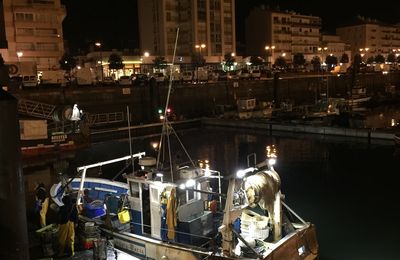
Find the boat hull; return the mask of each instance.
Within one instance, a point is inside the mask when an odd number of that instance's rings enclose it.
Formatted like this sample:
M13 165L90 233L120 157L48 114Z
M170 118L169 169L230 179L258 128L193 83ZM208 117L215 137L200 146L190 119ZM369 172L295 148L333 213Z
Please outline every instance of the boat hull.
M128 185L125 183L110 180L101 178L91 178L89 177L85 179L83 188L89 190L89 196L94 200L104 200L105 195L110 194L116 195L127 194L128 192ZM63 184L59 183L55 184L51 187L50 194L54 202L59 206L64 204L60 201L65 193L61 190ZM81 178L74 178L71 183L71 187L74 192L77 192L79 189L81 181Z

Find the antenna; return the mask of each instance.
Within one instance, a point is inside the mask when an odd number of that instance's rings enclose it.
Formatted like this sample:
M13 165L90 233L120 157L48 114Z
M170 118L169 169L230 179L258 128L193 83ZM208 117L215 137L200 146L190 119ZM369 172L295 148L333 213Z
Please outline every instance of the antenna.
M131 158L132 170L133 172L134 170L134 163L132 155L132 147L131 132L130 117L129 106L127 106L127 117L128 125L129 141L129 145Z

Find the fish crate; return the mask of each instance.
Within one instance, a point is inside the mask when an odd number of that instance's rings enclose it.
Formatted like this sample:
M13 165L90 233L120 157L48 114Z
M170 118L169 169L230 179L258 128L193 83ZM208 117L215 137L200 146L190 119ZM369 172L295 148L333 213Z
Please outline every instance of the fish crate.
M100 234L95 235L97 236L87 237L82 234L81 233L78 237L80 246L84 249L89 249L93 248L94 244L93 246L94 241L100 238Z
M95 222L88 222L80 221L78 225L78 231L88 237L93 236L95 236L100 233L100 232L97 225L96 226Z
M242 212L241 219L241 223L240 227L241 231L241 235L244 237L250 237L256 239L265 240L269 235L270 230L269 223L269 219L267 216L263 216L249 210L245 210Z
M50 256L52 256L56 254L58 250L58 234L59 230L58 225L54 224L51 224L36 231L36 234L39 236L42 249L42 252L45 257Z

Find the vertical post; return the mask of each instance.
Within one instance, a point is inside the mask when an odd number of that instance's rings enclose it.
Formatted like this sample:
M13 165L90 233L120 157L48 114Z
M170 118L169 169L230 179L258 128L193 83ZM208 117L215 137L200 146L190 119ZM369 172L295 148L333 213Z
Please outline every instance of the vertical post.
M101 81L103 85L103 73L104 75L103 70L103 58L101 46L101 42L97 42L96 41L95 46L99 48L100 52L100 57L101 61L100 59L101 71Z
M100 51L101 65L101 79L103 85L104 72L103 67L103 59L102 50Z
M0 213L0 234L3 239L0 248L0 259L16 259L20 260L29 259L29 252L27 226L25 196L25 192L21 162L21 157L19 129L17 106L18 101L12 95L0 88L0 115L2 119L2 124L0 128Z
M127 115L128 125L129 141L129 145L131 158L132 172L134 169L134 164L132 154L132 150L131 135L130 118L129 106L127 106Z

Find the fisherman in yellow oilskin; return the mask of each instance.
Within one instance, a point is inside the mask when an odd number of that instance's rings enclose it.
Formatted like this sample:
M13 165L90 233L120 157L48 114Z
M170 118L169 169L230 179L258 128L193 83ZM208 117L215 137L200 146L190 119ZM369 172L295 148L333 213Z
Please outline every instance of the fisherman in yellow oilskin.
M43 183L39 183L41 184L38 184L35 190L36 192L35 196L36 200L35 207L35 212L38 214L39 218L40 227L42 228L46 226L46 217L48 209L49 203L49 199L47 195L47 192Z
M62 199L64 205L60 207L58 214L59 234L59 251L58 256L62 256L66 254L70 256L74 255L75 230L75 228L78 222L78 214L76 206L73 202L71 197L69 195L65 195ZM68 245L67 252L64 251Z

